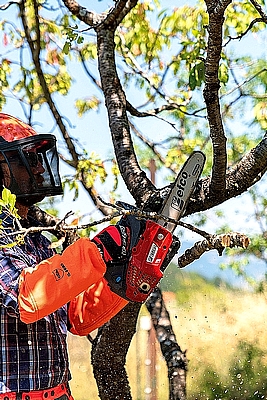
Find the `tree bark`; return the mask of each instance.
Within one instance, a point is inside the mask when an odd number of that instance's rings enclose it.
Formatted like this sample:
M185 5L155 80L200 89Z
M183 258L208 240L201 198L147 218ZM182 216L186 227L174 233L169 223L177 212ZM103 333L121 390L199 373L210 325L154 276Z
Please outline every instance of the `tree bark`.
M92 350L91 354L92 358L93 373L99 390L99 396L101 400L132 400L130 387L125 367L126 356L133 336L136 331L136 324L141 305L137 303L130 303L106 324L100 328L96 337L92 343Z
M151 315L154 328L155 328L157 338L160 344L162 353L167 365L169 382L169 400L186 400L186 379L187 363L186 352L183 352L177 342L172 326L169 313L164 302L160 288L156 288L148 299L146 303L147 308Z

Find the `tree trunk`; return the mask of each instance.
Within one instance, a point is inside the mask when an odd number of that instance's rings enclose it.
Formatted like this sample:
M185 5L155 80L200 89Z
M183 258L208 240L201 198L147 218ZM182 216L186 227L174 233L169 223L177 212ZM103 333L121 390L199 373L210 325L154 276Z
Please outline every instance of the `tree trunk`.
M141 305L138 303L129 303L126 307L101 328L100 328L96 337L92 343L92 350L91 354L92 358L93 373L99 390L99 396L101 400L132 400L130 387L127 374L125 368L126 357L132 338L136 331L136 324Z
M151 315L157 338L160 344L161 350L166 362L168 370L169 386L169 400L186 400L186 379L187 363L186 352L183 352L177 342L172 327L169 314L166 307L163 299L161 290L157 287L148 299L146 303L147 308Z

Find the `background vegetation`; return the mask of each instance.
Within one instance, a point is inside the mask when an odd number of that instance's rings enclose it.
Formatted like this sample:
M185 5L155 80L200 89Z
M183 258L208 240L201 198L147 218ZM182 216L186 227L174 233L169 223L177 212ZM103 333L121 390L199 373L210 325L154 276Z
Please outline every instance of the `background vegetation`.
M221 280L209 281L197 274L186 271L181 272L172 264L162 282L162 288L177 339L183 351L187 349L187 356L189 361L187 379L187 392L188 400L203 399L242 400L267 398L267 322L264 317L267 312L267 297L263 294L233 288ZM71 358L71 367L73 375L72 390L76 400L87 400L90 392L90 399L97 399L97 388L92 374L90 362L90 344L87 339L70 336L69 343ZM133 398L137 400L150 399L149 395L145 395L147 368L146 364L147 352L147 332L140 329L140 318L148 313L144 306L140 314L137 333L133 338L127 358L126 366L132 390ZM156 377L158 400L168 400L168 383L166 365L161 354L157 343L157 373ZM175 292L169 292L171 280L173 284L172 289L176 286Z

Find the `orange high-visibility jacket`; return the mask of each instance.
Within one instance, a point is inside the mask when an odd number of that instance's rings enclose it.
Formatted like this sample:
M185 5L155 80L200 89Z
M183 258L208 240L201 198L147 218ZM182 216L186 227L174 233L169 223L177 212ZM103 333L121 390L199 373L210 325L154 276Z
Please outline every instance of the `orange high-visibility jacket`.
M106 270L106 266L98 250L96 245L87 238L80 238L63 251L62 255L57 254L41 262L36 267L28 267L23 270L20 276L18 301L21 320L26 323L31 323L36 321L55 311L68 302L68 315L71 326L70 331L75 334L80 335L87 335L95 329L101 326L119 312L128 302L111 291L107 284L107 282L103 276Z

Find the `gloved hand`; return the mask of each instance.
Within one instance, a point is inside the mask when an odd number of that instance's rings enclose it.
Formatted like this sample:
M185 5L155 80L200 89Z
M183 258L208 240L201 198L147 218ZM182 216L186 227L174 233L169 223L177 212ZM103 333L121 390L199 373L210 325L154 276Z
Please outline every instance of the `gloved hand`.
M145 221L139 220L132 216L128 216L123 218L115 225L111 225L105 228L92 239L92 240L97 246L107 267L105 277L111 289L120 296L128 300L131 300L126 297L126 277L127 269L132 250L137 243L141 234L145 227Z
M111 290L128 301L144 302L153 290L163 276L163 272L180 247L179 240L157 224L151 221L140 220L133 216L122 217L117 225L108 227L104 229L91 240L98 246L98 247L107 267L105 275ZM164 239L160 238L164 234Z

